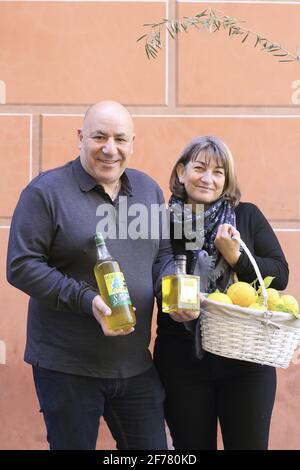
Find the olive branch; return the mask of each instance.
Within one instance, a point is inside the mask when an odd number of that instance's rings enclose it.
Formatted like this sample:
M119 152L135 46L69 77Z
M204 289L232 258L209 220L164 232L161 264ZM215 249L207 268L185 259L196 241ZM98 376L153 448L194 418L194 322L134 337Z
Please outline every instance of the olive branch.
M185 16L177 21L173 20L165 19L158 23L144 24L143 26L151 30L137 39L137 42L144 40L145 51L148 59L156 58L160 49L163 47L161 36L162 31L165 30L173 40L179 33L183 32L187 33L189 28L193 27L198 29L202 26L202 30L206 30L211 33L215 33L223 29L227 33L229 37L240 36L241 43L245 43L247 39L252 37L254 41L254 47L260 46L260 50L279 58L279 62L300 62L300 57L298 49L295 55L281 46L262 35L241 26L235 17L224 15L219 15L217 10L207 9L193 16Z

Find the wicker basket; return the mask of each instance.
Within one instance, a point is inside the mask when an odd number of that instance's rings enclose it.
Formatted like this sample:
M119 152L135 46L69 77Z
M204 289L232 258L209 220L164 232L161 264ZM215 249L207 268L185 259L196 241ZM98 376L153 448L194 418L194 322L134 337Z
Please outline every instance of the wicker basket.
M283 368L288 367L300 339L300 321L292 314L281 312L259 311L228 304L224 304L204 298L201 302L201 313L200 317L203 349L216 355ZM267 306L267 293L255 260L242 240L239 240L251 261L258 277L265 303Z

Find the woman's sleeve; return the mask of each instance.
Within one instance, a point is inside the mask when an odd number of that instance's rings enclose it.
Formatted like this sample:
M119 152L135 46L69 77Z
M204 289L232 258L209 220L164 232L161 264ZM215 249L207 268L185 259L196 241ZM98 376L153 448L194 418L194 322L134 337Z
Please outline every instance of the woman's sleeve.
M255 206L251 204L252 210L249 216L253 218L251 225L252 238L253 236L252 252L263 278L267 276L271 276L275 278L272 283L271 287L280 290L284 290L288 284L289 270L287 262L278 240L272 228L267 220L260 210ZM240 281L252 282L257 276L246 253L243 250L238 261L233 267Z

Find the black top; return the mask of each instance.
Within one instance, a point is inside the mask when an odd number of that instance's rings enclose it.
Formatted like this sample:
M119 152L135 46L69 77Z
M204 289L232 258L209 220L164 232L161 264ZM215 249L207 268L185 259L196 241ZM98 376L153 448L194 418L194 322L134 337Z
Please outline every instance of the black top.
M275 277L271 286L278 290L283 290L287 287L289 271L288 265L278 240L272 228L258 207L251 203L241 203L235 208L237 230L240 232L241 239L245 242L255 259L263 278L267 276L271 276ZM188 337L189 333L186 329L183 324L176 322L170 318L168 314L164 313L160 309L158 317L158 335L164 334L168 335L179 334ZM246 253L243 250L238 261L233 267L238 277L239 281L252 282L257 277L250 261ZM175 253L184 253L184 240L173 240L173 248ZM188 261L188 268L191 264L192 252L187 251Z
M139 203L148 210L151 204L163 204L162 192L156 183L144 173L128 168L122 176L122 186L119 196L114 202L83 168L78 158L64 166L42 173L29 184L22 193L12 220L8 252L7 277L10 283L30 295L25 360L32 364L59 371L91 376L112 378L133 376L141 373L151 366L151 356L148 350L151 333L151 324L155 287L159 286L162 273L168 274L174 271L171 243L161 238L161 225L155 238L149 236L151 224L147 228L148 232L144 238L133 239L126 236L128 226L136 220L138 213L133 205ZM136 309L137 324L133 333L122 337L106 337L92 314L92 300L98 292L93 270L96 259L94 232L104 230L98 224L106 225L108 220L113 222L112 227L116 227L116 236L106 240L108 250L119 262L124 273L132 302Z

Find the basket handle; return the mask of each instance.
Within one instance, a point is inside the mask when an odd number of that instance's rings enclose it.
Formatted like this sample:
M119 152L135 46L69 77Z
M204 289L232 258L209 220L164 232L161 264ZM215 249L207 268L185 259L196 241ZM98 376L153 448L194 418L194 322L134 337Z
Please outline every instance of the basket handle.
M257 264L252 254L248 248L243 240L239 237L233 234L232 239L238 241L243 248L246 253L247 254L252 265L258 278L259 283L261 288L265 307L267 307L268 295L260 272Z

